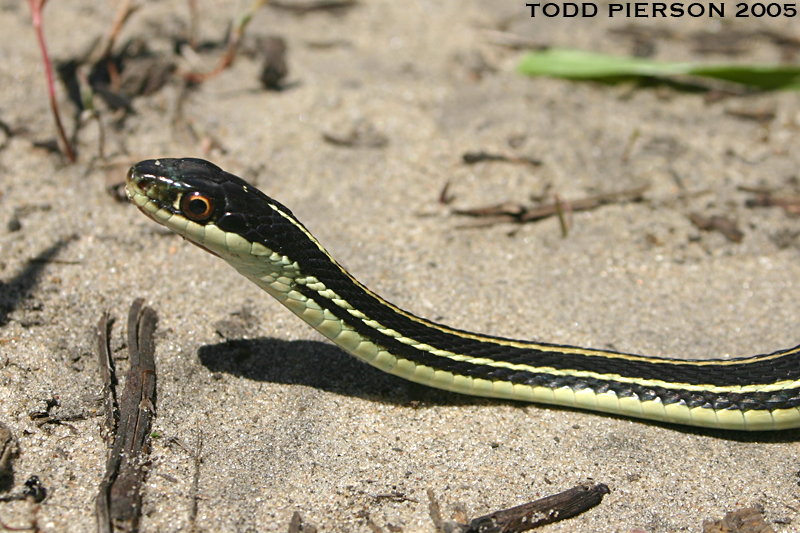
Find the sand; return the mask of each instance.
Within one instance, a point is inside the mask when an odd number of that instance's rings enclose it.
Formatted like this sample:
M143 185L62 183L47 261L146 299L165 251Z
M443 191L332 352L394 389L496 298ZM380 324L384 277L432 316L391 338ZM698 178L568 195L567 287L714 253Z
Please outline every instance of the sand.
M78 162L72 165L34 143L55 138L42 67L27 5L6 1L0 10L0 120L10 128L0 136L0 313L0 418L19 439L12 492L36 474L50 494L38 510L24 502L0 504L0 520L10 526L27 526L34 515L42 532L95 531L94 498L105 467L101 390L93 329L105 309L118 318L113 341L118 368L125 370L124 318L133 299L140 296L160 314L157 342L158 400L141 531L286 532L294 511L323 531L433 531L425 489L436 492L447 517L460 502L472 517L548 495L587 481L606 483L612 491L597 508L545 531L701 531L703 521L742 507L760 505L778 532L798 529L798 432L750 434L689 429L545 406L479 399L428 389L379 372L345 355L222 262L175 237L107 193L133 162L154 157L204 157L252 182L289 207L357 278L392 302L420 315L462 328L506 336L682 358L724 357L768 352L798 344L800 221L778 208L748 208L742 186L765 187L793 195L798 188L800 103L797 93L781 92L711 98L708 93L624 84L608 85L520 77L514 70L522 52L491 43L488 31L507 31L547 45L631 55L634 41L617 30L635 27L655 40L655 58L674 61L776 63L784 52L763 30L799 39L796 19L723 19L531 18L523 3L492 1L393 2L368 0L342 12L293 13L268 7L256 13L247 37L281 35L288 44L286 89L267 93L258 83L259 60L242 55L228 71L184 94L178 81L133 102L134 113L121 120L98 101L105 127L105 159L97 158L98 128L90 121L78 132ZM570 216L570 233L563 239L558 221L474 228L450 210L556 194L567 200L649 183L645 202L617 204ZM86 1L51 2L44 13L47 38L55 59L73 58L110 29L116 5ZM121 40L144 37L154 51L168 52L189 23L185 1L144 2L122 31ZM200 1L201 38L219 41L228 23L247 3ZM698 52L696 32L733 32L747 33L738 55ZM691 224L691 213L728 216L745 234L740 244ZM463 165L462 153L481 150L541 159L541 166L496 162ZM339 146L324 139L371 130L384 146ZM49 407L51 415L79 419L38 426L30 415ZM220 51L199 55L199 68L211 69ZM444 207L437 200L447 182L454 203ZM741 115L755 110L775 113L763 122ZM69 131L72 111L59 85Z

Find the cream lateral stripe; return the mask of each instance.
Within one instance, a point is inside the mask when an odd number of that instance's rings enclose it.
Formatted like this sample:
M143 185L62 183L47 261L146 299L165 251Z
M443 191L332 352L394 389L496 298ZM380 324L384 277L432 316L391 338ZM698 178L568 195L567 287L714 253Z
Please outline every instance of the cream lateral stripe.
M313 291L323 298L346 310L355 318L361 320L367 325L381 334L394 338L418 350L455 361L498 368L505 368L516 371L557 376L570 376L631 384L652 388L657 387L673 390L687 390L699 392L726 393L771 392L793 388L800 388L800 381L784 381L766 384L719 386L707 386L628 377L617 374L608 374L570 369L558 369L551 367L538 367L521 364L516 364L484 358L477 358L444 350L438 349L401 334L390 328L384 326L361 311L357 310L348 302L315 278L308 277L303 280L306 287L314 286ZM523 348L528 346L522 343Z
M762 410L749 411L746 415L742 412L688 406L681 404L663 404L660 398L642 401L637 397L619 397L613 392L596 392L590 389L574 390L568 387L562 387L557 389L499 381L495 382L480 378L473 378L444 370L436 370L385 351L373 342L360 336L345 322L326 310L318 311L321 307L311 298L297 300L280 294L279 300L297 315L313 326L315 322L321 322L315 328L339 346L370 364L386 372L426 385L438 387L450 391L475 395L526 401L538 401L614 413L620 413L653 420L731 429L768 430L795 427L798 417L797 409L777 410L773 412ZM256 283L272 294L276 295L271 283L255 278Z
M559 370L548 367L535 367L485 359L477 360L471 357L442 350L436 350L419 342L400 335L395 331L383 326L359 312L367 325L389 336L408 339L405 343L422 350L457 361L535 373L544 373L559 376L571 376L609 380L632 384L670 389L720 393L731 392L735 393L752 391L769 392L790 388L800 388L800 381L783 381L774 383L713 387L627 377L614 374L603 374L585 371L569 370ZM534 349L550 352L557 351L565 353L660 364L704 366L726 366L743 363L735 360L693 361L674 359L661 359L625 354L619 354L572 347L550 346L489 338L480 335L454 330L425 320L408 313L385 300L363 285L336 261L308 230L293 217L285 213L276 206L268 204L273 209L303 232L334 265L355 284L365 292L394 311L416 322L452 335L484 342L526 349ZM352 311L353 306L337 295L332 298L322 293L326 291L335 295L334 290L318 288L322 283L317 281L313 288L321 297L328 298L341 307ZM787 352L746 359L746 364L770 360L797 352L800 347ZM346 303L347 307L341 306L340 301Z
M434 348L409 337L403 336L398 337L396 331L383 326L360 311L351 314L382 334L392 337L416 349L455 361L487 366L537 374L546 374L556 376L570 376L631 384L652 388L657 387L674 390L688 390L700 392L727 393L758 392L769 392L800 387L800 381L786 381L768 384L721 386L713 387L627 377L616 374L604 374L593 372L568 369L561 370L550 367L537 367L520 364L515 364L483 358L476 358ZM328 298L337 305L348 310L353 309L351 305L340 298L334 299ZM327 298L323 293L333 290L316 291L321 298Z

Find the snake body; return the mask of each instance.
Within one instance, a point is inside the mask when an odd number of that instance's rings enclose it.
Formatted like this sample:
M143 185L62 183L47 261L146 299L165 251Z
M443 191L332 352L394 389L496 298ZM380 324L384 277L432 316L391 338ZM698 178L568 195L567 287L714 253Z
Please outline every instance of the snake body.
M384 300L352 277L325 249L290 210L241 179L202 159L161 159L140 162L129 170L126 189L129 199L148 217L224 260L345 351L386 372L432 387L473 395L560 405L678 424L736 430L774 430L800 427L800 347L745 358L702 360L677 360L571 346L515 340L463 331L418 317Z

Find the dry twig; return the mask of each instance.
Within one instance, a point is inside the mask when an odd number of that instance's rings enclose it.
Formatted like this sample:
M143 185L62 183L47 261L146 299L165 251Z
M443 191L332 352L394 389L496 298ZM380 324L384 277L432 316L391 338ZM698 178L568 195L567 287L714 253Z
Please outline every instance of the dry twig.
M106 394L106 407L113 406L106 414L106 428L113 428L113 445L108 456L105 475L101 483L96 503L98 530L102 533L110 533L116 531L137 532L141 510L141 487L144 477L144 457L149 451L149 436L152 419L155 414L156 390L156 375L154 359L155 346L153 337L157 322L157 315L154 310L143 305L143 299L136 299L131 307L128 320L128 345L130 368L127 374L125 388L118 406L116 400L114 371L109 342L110 323L108 313L102 316L98 330L98 349Z
M784 195L775 194L773 191L766 189L741 186L737 189L741 191L753 193L757 196L747 200L745 203L746 206L751 208L758 207L782 207L787 215L796 215L800 214L800 196Z
M476 151L472 152L465 152L462 156L463 163L471 165L476 163L489 161L496 162L505 162L517 164L524 164L534 166L540 166L543 162L538 159L527 157L521 157L499 153L495 153L484 151Z
M510 202L485 207L453 210L454 214L484 219L482 223L475 226L489 226L500 223L522 223L535 221L559 214L559 209L574 212L590 210L608 204L626 201L639 201L649 186L647 185L615 192L601 194L571 201L561 200L552 203L532 207Z
M428 490L430 516L438 532L469 533L516 533L536 528L540 526L576 516L601 503L603 496L610 492L606 484L582 484L560 493L514 507L469 520L469 524L447 523L442 520L438 504L432 491Z

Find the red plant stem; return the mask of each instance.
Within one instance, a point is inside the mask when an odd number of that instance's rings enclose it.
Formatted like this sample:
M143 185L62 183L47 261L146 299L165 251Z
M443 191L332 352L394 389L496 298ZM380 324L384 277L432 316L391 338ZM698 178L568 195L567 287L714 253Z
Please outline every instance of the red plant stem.
M66 136L60 117L57 102L51 62L48 54L43 32L42 27L42 10L46 0L28 0L31 10L33 24L35 28L45 67L50 102L56 125L59 138L61 141L67 160L71 163L75 162L75 155Z
M244 13L237 22L229 38L227 49L217 66L212 71L204 73L194 72L182 73L184 79L192 83L200 83L216 76L233 64L237 51L239 43L243 36L245 29L258 9L262 7L268 0L254 0L250 10ZM196 7L194 2L190 2L190 8Z

